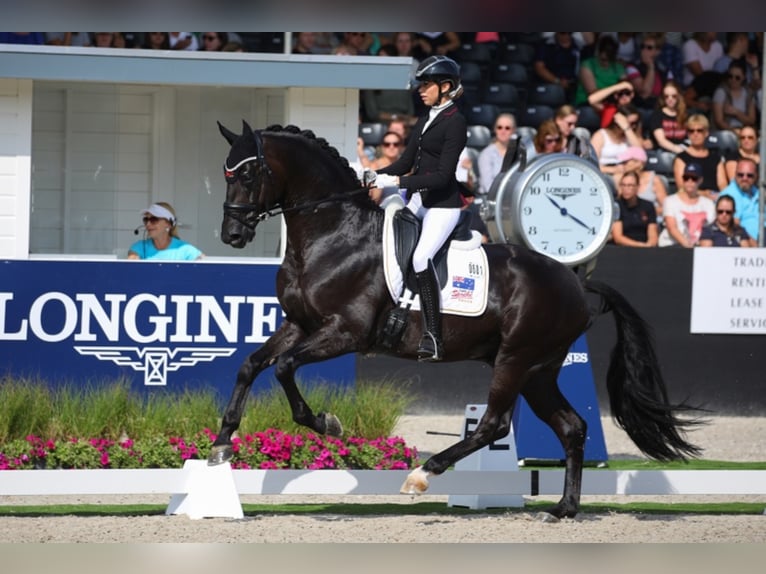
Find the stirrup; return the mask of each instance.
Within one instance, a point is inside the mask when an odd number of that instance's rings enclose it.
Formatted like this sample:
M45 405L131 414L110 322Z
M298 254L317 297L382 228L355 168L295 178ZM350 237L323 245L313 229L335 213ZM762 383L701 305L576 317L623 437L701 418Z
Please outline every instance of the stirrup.
M417 352L418 361L429 362L437 362L442 360L443 356L443 350L441 342L429 331L425 331L421 339Z

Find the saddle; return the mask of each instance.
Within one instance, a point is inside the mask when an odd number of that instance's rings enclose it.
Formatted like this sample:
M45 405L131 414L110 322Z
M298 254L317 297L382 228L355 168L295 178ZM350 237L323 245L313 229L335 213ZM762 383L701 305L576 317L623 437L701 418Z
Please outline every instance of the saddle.
M410 311L420 311L420 305L417 284L411 262L413 253L421 233L421 221L405 207L402 198L394 193L380 204L386 213L382 240L383 244L384 273L388 289L396 306L390 311L380 337L383 346L390 349L396 348L405 330ZM439 284L442 313L466 316L478 316L486 310L488 285L488 270L486 252L482 247L480 233L470 230L470 212L464 211L453 231L432 260Z
M412 266L412 257L422 231L422 221L415 216L409 209L400 209L393 217L393 228L396 259L402 274L404 286L413 293L418 293L417 284ZM470 226L470 212L463 211L455 228L446 241L437 252L432 260L435 268L440 289L446 285L448 277L447 256L451 241L467 241L472 240L473 236Z

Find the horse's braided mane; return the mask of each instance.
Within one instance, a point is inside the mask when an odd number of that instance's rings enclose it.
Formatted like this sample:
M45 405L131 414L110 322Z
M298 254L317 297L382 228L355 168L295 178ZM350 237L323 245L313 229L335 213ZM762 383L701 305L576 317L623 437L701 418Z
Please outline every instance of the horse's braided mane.
M298 135L315 142L317 146L321 149L342 166L354 182L359 181L356 172L349 164L348 160L340 154L336 148L330 145L326 139L321 137L317 137L312 130L304 130L294 125L289 125L283 126L278 123L265 127L264 131L271 132L285 132Z

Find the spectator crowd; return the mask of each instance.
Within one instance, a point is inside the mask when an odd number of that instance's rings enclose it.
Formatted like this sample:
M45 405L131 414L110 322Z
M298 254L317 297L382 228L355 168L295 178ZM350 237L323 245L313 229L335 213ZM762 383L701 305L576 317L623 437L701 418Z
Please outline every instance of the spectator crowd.
M463 32L293 32L291 46L285 50L283 33L209 32L110 32L0 33L0 43L167 50L267 52L411 57L413 72L421 60L433 54L445 54L460 63L464 96L458 101L469 124L468 142L461 165L480 205L500 167L511 137L521 139L529 155L572 151L579 140L591 145L603 173L614 180L621 215L614 225L612 242L633 247L676 246L754 246L763 232L759 227L759 131L762 97L763 33L721 32L543 32L537 33ZM364 90L360 93L358 162L365 167L389 165L401 153L415 119L423 112L421 99L412 90Z

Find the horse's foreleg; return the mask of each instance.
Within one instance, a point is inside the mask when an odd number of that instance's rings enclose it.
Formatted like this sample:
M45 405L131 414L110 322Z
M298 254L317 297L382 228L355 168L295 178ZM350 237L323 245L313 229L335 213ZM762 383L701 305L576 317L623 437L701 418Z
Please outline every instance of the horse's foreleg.
M524 389L523 395L533 411L538 417L552 428L562 444L565 454L565 474L563 495L559 502L546 512L557 519L564 517L573 517L579 512L585 444L587 429L587 424L576 412L559 390L557 383L558 370L554 375L546 374L544 379L541 375Z
M292 323L285 321L277 332L271 337L256 351L247 358L240 367L232 394L223 414L221 428L215 441L208 459L208 465L214 465L229 461L233 457L232 442L232 436L239 426L242 418L251 386L257 375L262 371L274 363L279 354L293 345L303 336L303 332Z
M275 376L282 386L291 408L293 420L297 423L307 427L318 433L334 436L341 436L343 431L342 426L338 418L331 414L321 412L316 416L301 394L295 380L295 372L301 365L324 361L351 352L355 350L355 340L349 329L340 327L336 322L330 322L324 327L303 340L297 345L279 356L275 370Z

